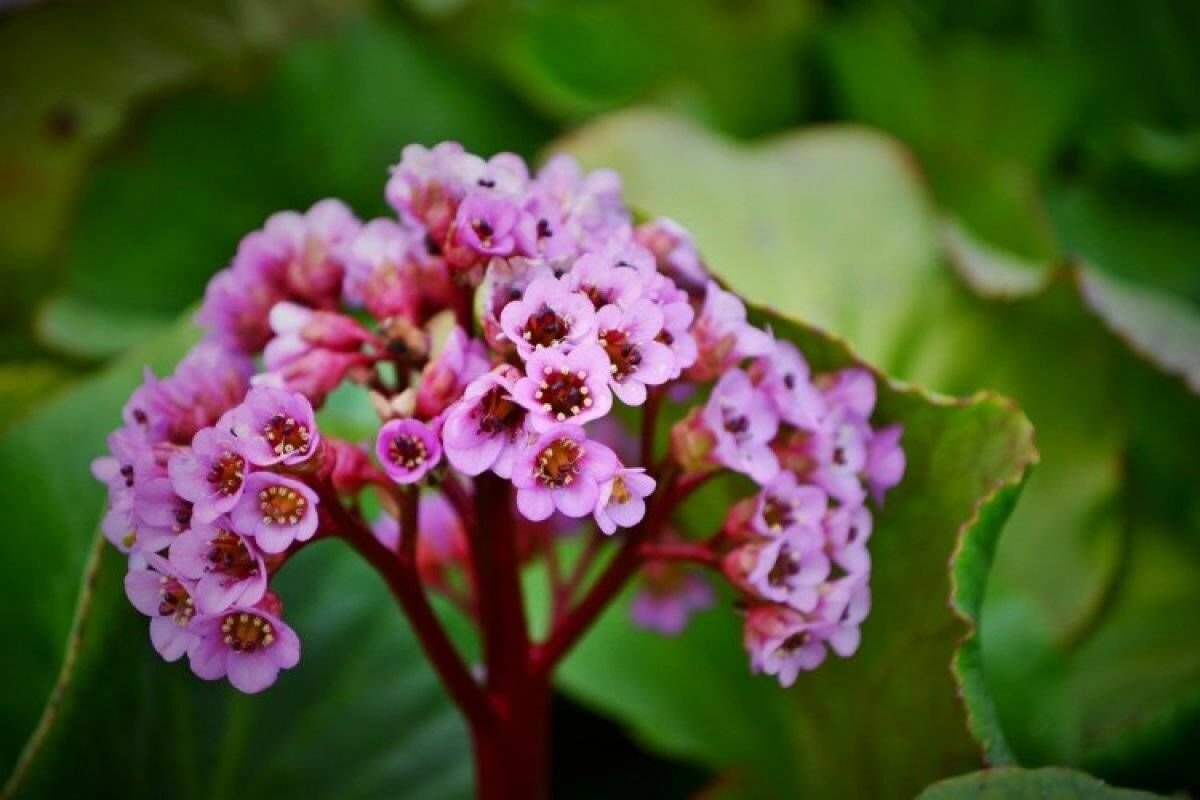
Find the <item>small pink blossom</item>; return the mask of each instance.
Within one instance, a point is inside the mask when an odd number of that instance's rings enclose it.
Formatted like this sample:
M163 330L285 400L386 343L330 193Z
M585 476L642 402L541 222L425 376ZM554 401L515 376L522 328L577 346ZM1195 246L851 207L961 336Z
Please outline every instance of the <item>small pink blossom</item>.
M177 573L167 560L155 555L147 555L145 568L131 568L124 578L125 592L131 604L141 613L151 618L150 634L153 647L163 659L169 662L178 661L199 639L190 626L196 612L193 596L194 584Z
M268 574L263 557L253 543L232 529L232 524L226 516L208 523L196 523L191 530L181 535L170 545L169 561L180 576L195 582L193 593L197 610L202 614L216 614L234 605L253 605L261 599L266 591Z
M707 380L717 377L744 358L766 355L772 350L773 342L767 333L749 324L744 304L736 295L722 290L714 281L707 284L703 306L699 316L692 328L698 347L698 359L688 372L693 380Z
M505 305L499 317L503 333L516 347L519 354L525 359L542 349L556 349L569 350L588 340L595 332L595 313L591 302L585 294L570 290L562 280L549 276L537 278L528 285L521 298Z
M526 376L518 380L513 391L514 399L529 410L529 423L534 430L541 431L558 423L567 422L579 424L605 416L612 407L612 391L610 387L611 366L605 351L596 344L585 344L567 353L557 350L541 350L530 356L526 364Z
M668 381L678 370L672 349L656 339L661 333L664 321L663 313L656 304L648 300L638 300L624 309L614 305L605 305L596 315L597 338L610 363L610 384L613 392L627 405L636 406L646 402L647 386L658 386Z
M280 670L296 666L300 656L300 642L295 633L278 617L261 608L249 606L235 606L219 614L197 617L190 628L199 638L188 651L191 668L198 677L207 680L215 680L226 677L235 688L247 694L260 692L274 683Z
M320 438L311 404L303 395L278 388L264 386L251 389L240 406L230 411L220 424L237 438L240 452L252 465L266 466L278 464L295 465L306 461L316 453Z
M600 491L593 514L598 527L606 534L612 535L618 527L629 528L641 521L646 511L645 499L653 493L657 482L641 468L622 468L617 470L613 477L600 485Z
M711 586L701 575L678 564L667 562L651 562L642 568L640 584L630 606L630 614L633 622L641 627L669 636L677 635L685 629L692 614L710 608L715 602L715 594Z
M255 472L247 476L245 490L231 514L233 528L244 535L252 537L256 546L265 553L274 554L283 552L295 541L306 541L314 536L318 524L317 507L319 500L316 494L305 484L293 479L267 472Z
M578 518L592 513L600 496L600 486L615 474L619 466L616 456L609 448L597 442L588 440L584 430L577 425L559 424L544 430L536 441L522 452L513 467L512 480L517 490L517 506L523 516L534 521L546 520L556 509L567 517Z
M488 370L489 365L486 348L480 340L469 338L461 327L454 326L448 334L435 343L431 359L422 372L416 396L416 414L425 419L430 419L439 415L463 394L465 387Z
M230 511L241 496L248 468L246 460L238 451L238 440L230 432L214 428L204 428L196 434L189 449L182 450L171 457L168 467L171 484L177 494L192 503L195 516L199 521L208 522Z
M514 367L503 365L475 379L465 390L464 397L449 408L444 418L442 440L447 458L454 467L467 475L477 475L490 469L507 479L511 474L513 460L524 444L527 410L514 399L513 391L520 374Z
M710 455L717 463L748 475L761 485L769 481L779 472L779 461L769 445L778 430L778 417L765 396L754 386L746 373L736 368L724 374L717 383L701 414L704 425L716 439Z
M412 418L390 420L380 429L376 442L376 455L390 479L399 484L409 484L419 482L441 461L442 448L437 432L428 424Z

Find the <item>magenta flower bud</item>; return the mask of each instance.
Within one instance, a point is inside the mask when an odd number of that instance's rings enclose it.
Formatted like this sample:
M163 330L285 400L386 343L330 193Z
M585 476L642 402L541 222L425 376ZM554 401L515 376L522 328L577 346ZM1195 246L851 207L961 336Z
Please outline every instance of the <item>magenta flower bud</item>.
M520 373L510 365L502 365L472 381L465 390L464 397L449 408L444 418L442 440L447 458L456 469L468 475L478 475L490 469L503 478L511 476L512 464L526 437L527 410L515 400L512 393Z
M317 505L320 499L308 486L296 480L268 472L253 472L247 478L243 495L231 513L233 528L243 535L252 537L256 546L266 554L282 553L295 541L306 541L314 535L318 527Z
M769 481L779 472L779 461L769 445L778 430L778 417L765 396L752 384L748 375L740 370L734 369L725 373L717 383L701 414L702 421L715 440L711 456L716 463L746 474L762 485Z
M381 428L376 441L376 455L390 479L399 484L409 484L419 482L441 461L442 447L437 433L430 425L415 419L396 419L388 422Z
M538 278L530 283L521 299L508 303L500 313L501 328L523 358L528 358L539 350L554 348L568 351L591 338L595 329L595 313L590 300L583 293L572 291L559 279L548 276Z
M278 464L295 465L307 460L317 451L319 436L311 404L303 395L278 388L259 386L250 390L241 405L230 411L219 425L237 437L240 452L252 465L266 466Z
M124 581L125 592L132 605L141 613L151 618L150 637L155 650L167 662L179 660L200 638L191 630L190 625L196 612L193 596L194 584L179 575L166 559L152 554L146 557L146 568L132 568L126 575Z
M361 447L347 442L331 439L326 441L332 466L330 478L334 488L339 494L353 495L380 477L378 469L373 465L367 452Z
M699 574L680 565L668 562L650 562L641 570L641 579L630 606L630 614L633 622L643 628L668 636L678 635L685 629L691 616L712 606L716 597L711 585Z
M305 214L290 211L280 212L271 216L260 231L250 247L245 239L235 259L234 270L240 269L239 260L248 259L253 263L253 269L270 283L283 289L284 296L318 307L329 305L338 300L345 269L343 258L344 247L360 232L361 224L345 204L332 198L315 203Z
M615 305L608 305L600 309L596 316L598 342L605 352L610 363L610 385L614 393L627 405L636 406L646 402L647 386L658 386L669 380L678 370L674 354L670 348L657 340L662 330L664 319L662 311L654 302L642 299L623 309Z
M357 320L344 314L316 310L291 302L281 302L272 307L269 317L270 325L276 336L276 341L283 340L289 343L279 349L293 353L299 345L291 342L301 343L311 348L320 348L343 351L353 351L375 338ZM268 366L272 367L268 351Z
M546 429L534 442L519 455L513 468L512 481L517 490L517 506L522 515L533 522L547 519L556 509L568 517L577 518L593 513L600 496L600 485L614 476L619 466L616 456L609 448L597 442L588 440L583 429L577 425L559 424Z
M219 613L234 605L253 605L261 599L266 591L268 574L262 555L250 540L234 531L228 517L222 517L210 523L197 522L191 530L181 535L172 542L169 553L169 562L180 576L195 582L193 593L197 610L202 614Z
M191 668L198 677L207 680L215 680L226 677L235 688L249 694L260 692L274 683L280 670L296 666L300 656L300 642L295 633L278 617L261 608L246 606L234 606L223 613L195 618L191 628L199 638L188 651Z
M530 424L536 430L542 431L563 422L579 424L605 416L612 407L612 391L609 384L611 364L604 350L597 345L588 343L580 346L566 353L556 349L544 349L531 354L526 363L526 376L517 381L513 394L514 398L529 411Z
M211 339L227 349L252 354L260 350L272 336L268 322L269 310L284 296L279 288L266 282L264 277L251 270L224 269L208 283L201 307L196 316L196 322L207 331Z
M369 357L357 352L339 352L322 349L310 349L279 364L278 355L270 352L271 346L281 341L276 338L268 346L265 360L270 371L255 376L252 380L252 386L278 389L304 396L313 405L322 405L328 394L338 387L353 370L371 363Z
M231 510L241 496L247 471L246 459L238 452L238 440L231 433L215 428L204 428L195 435L190 449L182 450L171 457L168 467L171 484L176 493L193 504L194 515L199 521L208 522Z
M618 527L629 528L641 521L646 511L645 498L651 495L655 488L657 482L645 473L643 468L621 468L617 470L613 477L600 485L600 491L593 514L598 527L606 534L612 535Z

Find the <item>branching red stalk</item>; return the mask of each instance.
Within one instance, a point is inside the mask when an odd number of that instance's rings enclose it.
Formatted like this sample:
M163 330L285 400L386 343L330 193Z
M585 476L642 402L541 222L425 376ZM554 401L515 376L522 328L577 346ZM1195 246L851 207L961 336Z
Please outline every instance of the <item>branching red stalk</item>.
M445 685L449 694L472 725L486 725L492 714L482 691L467 669L433 611L423 590L415 568L416 518L416 493L409 493L402 504L402 520L401 541L410 543L412 551L401 555L394 554L377 539L361 518L344 508L335 494L326 491L322 496L322 507L337 527L337 534L346 541L383 577L416 633L424 651Z
M644 560L665 561L683 561L711 567L719 567L720 559L716 552L706 543L688 542L644 542L640 548L640 555Z

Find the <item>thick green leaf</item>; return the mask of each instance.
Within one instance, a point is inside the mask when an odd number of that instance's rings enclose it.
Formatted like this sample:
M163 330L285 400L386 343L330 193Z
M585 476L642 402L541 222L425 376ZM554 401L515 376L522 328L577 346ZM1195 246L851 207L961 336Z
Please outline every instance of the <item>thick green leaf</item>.
M918 796L918 800L1039 800L1044 797L1059 800L1150 800L1156 796L1144 792L1115 788L1085 774L1061 768L1045 768L1034 770L1002 768L962 776L946 780L929 787Z
M284 570L277 586L305 648L301 664L267 694L247 699L223 684L205 684L191 676L183 664L165 665L151 652L144 619L127 605L121 585L125 562L105 545L100 561L87 568L103 491L87 471L145 362L167 370L196 336L191 326L182 326L155 344L65 393L0 439L0 482L9 521L3 543L4 605L26 611L7 616L3 636L13 645L5 662L4 683L23 690L4 694L3 756L7 775L20 748L26 748L23 783L31 796L77 796L96 786L122 787L123 796L160 797L166 786L188 796L227 796L234 788L267 796L372 797L395 792L407 797L467 797L472 774L466 733L382 584L358 559L332 541L310 549ZM49 699L48 715L31 746L26 743Z
M825 665L788 692L748 676L735 616L726 611L710 615L678 641L662 641L610 615L563 670L566 687L630 720L647 741L681 754L738 770L768 795L909 796L932 780L979 765L982 755L969 730L985 739L993 755L1007 753L994 713L976 678L965 689L976 696L968 715L951 670L960 642L968 640L953 669L965 672L980 657L975 627L998 532L1036 455L1028 422L1014 406L992 395L956 401L881 379L880 419L903 423L910 470L880 515L872 542L874 611L864 627L864 645L854 659ZM928 218L908 165L888 141L863 131L828 131L782 141L758 151L736 151L678 123L650 115L631 115L604 122L569 141L567 147L592 165L611 164L621 169L631 201L644 211L669 213L694 229L709 262L725 280L754 300L792 300L803 282L807 318L852 330L877 350L890 347L888 332L903 323L922 294L911 273L937 274ZM798 340L816 369L836 368L854 361L846 347L816 330L767 314L775 333ZM852 266L873 257L883 261L880 285L869 285ZM861 315L875 297L892 299L878 314ZM902 733L915 715L923 720L920 738ZM706 516L720 518L724 498L714 497Z
M668 214L692 229L710 265L747 298L838 332L867 360L900 377L961 396L988 386L1015 397L1037 426L1042 465L1031 478L999 545L984 601L982 655L964 649L957 667L989 756L996 761L1082 763L1113 777L1167 789L1193 781L1194 769L1174 744L1195 729L1200 647L1182 634L1200 607L1200 564L1194 546L1200 521L1194 489L1200 466L1185 444L1200 435L1200 405L1182 384L1141 361L1138 351L1147 350L1164 370L1190 378L1195 368L1195 321L1185 305L1123 287L1081 267L1050 272L1012 256L998 262L988 250L968 265L951 249L961 273L946 268L928 195L903 150L882 136L854 129L829 129L789 136L757 148L741 149L672 118L638 111L598 122L564 143L590 165L610 165L622 172L631 202L649 214ZM996 291L977 295L980 280Z

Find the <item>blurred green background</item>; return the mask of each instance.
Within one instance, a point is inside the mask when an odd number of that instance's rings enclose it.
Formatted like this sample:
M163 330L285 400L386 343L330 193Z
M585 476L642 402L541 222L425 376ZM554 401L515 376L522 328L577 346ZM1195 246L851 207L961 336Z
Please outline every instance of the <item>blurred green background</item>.
M1118 785L1162 792L1200 793L1200 194L1200 3L1079 0L928 2L349 0L45 0L0 10L0 498L4 508L0 774L10 773L50 699L54 722L24 776L27 796L464 797L472 781L463 730L397 619L378 611L388 600L351 558L301 559L282 589L300 630L323 630L322 649L264 699L237 698L150 659L140 619L119 601L120 563L90 550L102 493L85 472L144 361L167 370L191 335L178 323L245 234L272 212L339 195L364 216L386 214L381 183L403 144L455 138L477 152L514 151L532 159L554 146L622 171L633 206L687 223L710 262L746 297L825 328L892 376L957 396L991 388L1015 399L1033 422L1041 458L998 541L983 600L979 683L961 691L995 709L992 733L933 730L920 707L890 706L862 731L870 690L838 698L869 748L820 748L790 722L777 690L747 677L731 614L710 612L682 640L662 643L611 618L564 671L557 711L557 795L649 797L908 796L930 781L991 765L1072 767ZM931 790L931 796L1104 796L1109 790L1073 772L999 772ZM923 738L955 756L905 773L898 741ZM923 632L892 654L948 679L950 664L924 646ZM67 693L53 694L69 635L84 635ZM876 781L829 779L836 772L877 775ZM876 604L910 602L903 593L876 598ZM79 597L91 610L80 630Z

